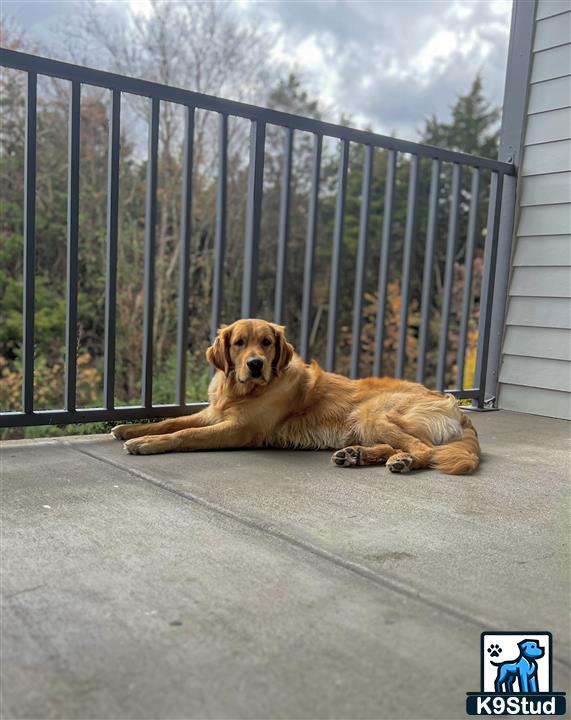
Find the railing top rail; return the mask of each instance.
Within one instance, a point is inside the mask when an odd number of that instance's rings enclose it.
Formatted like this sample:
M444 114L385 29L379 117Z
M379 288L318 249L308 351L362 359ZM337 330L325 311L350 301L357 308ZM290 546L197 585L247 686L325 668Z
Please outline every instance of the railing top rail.
M233 101L136 78L107 72L3 48L0 51L0 65L15 69L124 92L258 121L371 146L469 166L483 168L508 175L515 175L514 165L499 161L369 132L240 102Z

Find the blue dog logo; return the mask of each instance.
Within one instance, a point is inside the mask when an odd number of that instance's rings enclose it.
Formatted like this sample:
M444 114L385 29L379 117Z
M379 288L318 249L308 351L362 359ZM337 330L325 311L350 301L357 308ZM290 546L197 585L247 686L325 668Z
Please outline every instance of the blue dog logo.
M564 715L566 711L566 693L553 691L552 683L553 647L553 638L549 631L524 630L526 631L490 631L482 633L480 639L480 691L467 692L466 711L468 715L484 716L503 715Z
M495 692L511 694L514 690L514 683L517 679L520 693L538 693L537 674L538 667L536 660L544 656L545 648L539 645L538 641L533 639L526 639L517 643L521 653L514 661L495 662L490 660L491 664L498 667L497 675L495 681ZM497 646L490 654L497 654Z

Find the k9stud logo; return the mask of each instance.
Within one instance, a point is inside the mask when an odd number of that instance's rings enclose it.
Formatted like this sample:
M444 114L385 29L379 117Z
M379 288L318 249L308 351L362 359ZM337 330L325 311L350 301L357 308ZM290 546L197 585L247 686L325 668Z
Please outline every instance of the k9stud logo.
M546 631L490 632L481 633L481 692L469 692L467 699L467 714L474 715L565 715L565 693L557 693L552 691L552 635Z

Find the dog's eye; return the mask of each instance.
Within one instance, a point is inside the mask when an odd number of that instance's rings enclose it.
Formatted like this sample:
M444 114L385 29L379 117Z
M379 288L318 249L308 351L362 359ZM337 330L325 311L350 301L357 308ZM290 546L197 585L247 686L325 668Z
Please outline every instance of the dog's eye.
M234 344L236 345L234 346L242 347L244 344L244 340L240 339L238 340L236 340Z
M270 339L266 338L263 341L262 339L262 344L264 347L268 347L272 344Z

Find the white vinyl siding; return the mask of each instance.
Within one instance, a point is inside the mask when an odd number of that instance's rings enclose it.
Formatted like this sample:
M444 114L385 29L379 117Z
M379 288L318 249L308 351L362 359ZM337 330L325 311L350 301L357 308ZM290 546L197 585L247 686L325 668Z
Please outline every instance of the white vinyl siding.
M520 206L548 205L552 204L571 203L571 172L566 172L562 178L560 174L545 174L527 177L522 185L522 192L520 198Z
M567 172L571 170L571 140L563 140L565 141L551 142L540 144L534 144L526 147L523 160L522 173L523 176L529 175L562 172Z
M535 84L530 89L528 113L534 113L545 112L562 108L569 107L571 95L571 77L565 76Z
M507 318L507 325L527 327L558 328L571 330L571 307L567 298L538 297L511 297Z
M568 363L564 361L538 358L507 355L504 359L503 370L504 382L520 386L540 388L571 393L571 374Z
M555 328L517 326L507 326L504 341L504 353L514 355L571 361L571 336L568 330Z
M537 83L543 81L564 77L571 74L571 45L564 45L544 51L535 55L534 61L531 74L531 83Z
M552 235L563 234L571 234L571 206L567 203L553 205L534 205L521 208L519 227L519 235L540 235L544 233Z
M561 140L567 140L571 138L571 108L564 108L549 112L533 115L528 118L527 129L525 140L525 145L530 145Z
M571 268L563 267L543 266L545 267L514 267L510 291L512 296L571 298Z
M538 0L537 5L524 146L519 178L515 247L513 254L499 390L499 406L506 409L567 419L571 419L571 7L568 0Z
M501 404L502 409L564 419L569 419L571 415L571 394L557 390L550 390L543 388L536 388L524 386L505 384L502 389Z
M536 13L536 20L540 20L549 17L564 13L569 10L569 0L541 0L539 1Z
M513 266L529 266L533 267L562 265L567 266L571 265L571 236L527 236L519 239L517 245L513 261Z
M534 52L536 52L566 44L568 43L571 29L571 16L566 12L550 17L540 18L536 18L535 36L533 48Z

